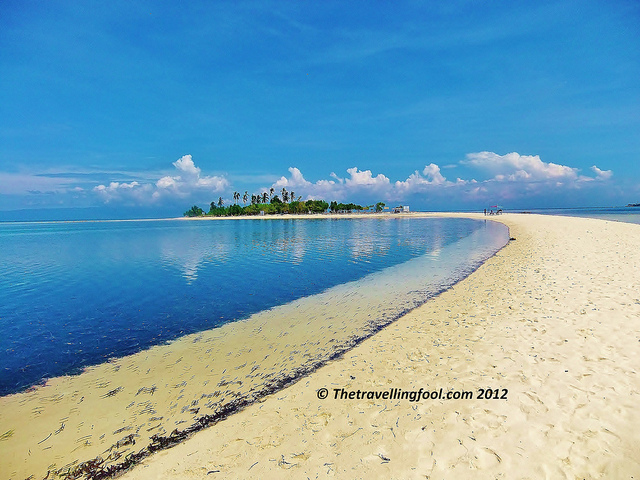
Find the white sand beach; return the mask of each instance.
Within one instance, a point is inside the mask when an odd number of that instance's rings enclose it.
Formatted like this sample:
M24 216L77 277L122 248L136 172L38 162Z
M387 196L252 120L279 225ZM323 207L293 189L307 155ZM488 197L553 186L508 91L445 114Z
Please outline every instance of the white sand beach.
M229 478L517 478L640 478L640 413L637 408L640 398L640 226L594 219L515 214L492 217L470 214L423 214L466 217L504 222L515 239L470 276L291 386L266 397L171 448L153 454L120 477L128 479ZM194 417L188 410L176 408L176 398L196 396L213 371L204 359L182 362L194 355L206 355L226 332L220 329L106 364L92 368L80 376L57 379L45 388L0 399L0 436L19 415L22 428L0 439L0 478L22 479L32 473L43 479L51 462L49 443L58 452L56 469L82 453L86 459L101 455L103 450L136 430L106 412L119 405L145 429L161 429L163 407L180 422ZM474 398L462 400L334 399L341 392L409 392L422 391L470 391ZM62 397L75 402L79 411L87 405L111 405L105 412L90 410L61 426L55 408L61 408ZM263 357L239 345L238 351L252 357L241 368L249 369ZM490 389L506 399L479 399L480 389ZM122 444L114 457L137 451L140 445ZM40 416L39 405L54 410L48 425ZM310 323L300 322L292 337L303 336ZM110 432L99 439L90 437L93 427ZM235 326L236 333L255 329L255 325ZM162 376L169 374L176 384L164 385ZM23 455L26 445L34 444L34 454ZM322 388L327 389L328 399L317 398ZM347 314L338 328L349 329ZM277 370L284 367L271 357L272 367Z
M509 214L494 218L507 224L514 240L469 277L301 381L253 405L171 449L157 453L126 474L124 479L233 478L484 478L489 479L640 478L640 412L637 407L640 401L640 226L592 219ZM431 400L413 403L405 400L333 400L333 389L383 391L391 388L420 389L474 390L474 400ZM478 388L508 389L507 400L478 400ZM329 389L329 398L320 401L316 394L321 387Z

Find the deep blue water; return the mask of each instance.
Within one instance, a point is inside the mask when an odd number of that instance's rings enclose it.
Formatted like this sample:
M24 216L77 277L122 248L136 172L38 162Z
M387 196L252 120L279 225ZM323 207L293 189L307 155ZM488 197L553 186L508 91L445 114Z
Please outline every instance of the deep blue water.
M320 292L336 285L359 279L370 273L440 250L482 228L499 229L493 223L459 219L396 218L275 220L88 222L76 223L8 223L0 224L0 377L0 394L13 393L51 377L77 372L84 367L139 351L150 346L247 317L253 313Z

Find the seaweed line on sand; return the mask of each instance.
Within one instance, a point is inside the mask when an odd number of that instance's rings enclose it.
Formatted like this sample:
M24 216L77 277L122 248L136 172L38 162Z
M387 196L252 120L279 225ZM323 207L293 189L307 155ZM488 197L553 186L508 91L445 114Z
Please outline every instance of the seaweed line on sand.
M350 337L348 342L340 349L325 359L316 361L312 364L298 368L287 375L266 384L257 392L247 394L221 406L217 413L205 415L196 419L195 423L183 430L174 429L167 437L156 433L150 437L151 441L149 445L137 452L127 454L122 462L105 465L106 460L99 456L81 463L74 467L66 466L56 471L49 471L44 479L57 478L65 480L99 480L110 479L122 474L155 452L172 447L185 440L191 435L224 419L259 400L296 382L312 373L320 367L343 356L346 352L373 335L414 308L410 308L402 311L386 321L376 324L372 322L368 325L369 329L362 335ZM126 437L113 447L135 444L134 434ZM440 293L447 289L441 289L436 295Z
M136 453L131 453L125 456L123 462L104 466L105 460L99 456L71 468L66 467L60 470L48 473L44 480L48 480L50 475L67 480L85 479L90 480L100 480L112 478L126 471L154 452L172 447L185 440L191 435L228 417L234 413L254 403L261 398L278 391L306 376L325 363L339 357L347 350L364 338L353 339L349 348L335 353L328 360L318 362L304 368L299 369L284 377L265 385L265 387L251 397L250 395L243 396L221 406L216 413L202 416L196 419L195 423L183 430L176 429L166 436L155 434L151 437L151 443L146 447ZM136 444L133 434L126 438L129 444Z

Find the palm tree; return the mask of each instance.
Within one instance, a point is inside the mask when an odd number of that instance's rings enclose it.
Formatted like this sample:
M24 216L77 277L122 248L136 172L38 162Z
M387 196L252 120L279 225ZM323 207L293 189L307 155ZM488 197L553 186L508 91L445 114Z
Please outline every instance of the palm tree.
M248 193L246 190L243 196L243 202L246 206L246 204L248 200Z
M260 204L262 200L262 196L259 194L257 195L256 196L256 203L259 204Z
M286 203L288 199L288 192L287 192L285 187L283 187L282 190L282 196L283 202L285 202Z
M223 199L221 198L223 197L219 197L218 201L218 205L221 209L224 203Z
M263 203L268 203L269 196L266 191L263 193L262 200L263 198Z
M253 205L257 203L256 200L256 195L254 194L252 194L251 199L251 204Z
M233 196L234 200L236 203L237 205L237 202L240 198L240 193L238 192L234 192Z
M290 197L292 202L295 201L295 192L293 191L290 192Z
M269 191L270 195L269 193L269 199L271 199L272 198L275 191L274 187L271 187Z

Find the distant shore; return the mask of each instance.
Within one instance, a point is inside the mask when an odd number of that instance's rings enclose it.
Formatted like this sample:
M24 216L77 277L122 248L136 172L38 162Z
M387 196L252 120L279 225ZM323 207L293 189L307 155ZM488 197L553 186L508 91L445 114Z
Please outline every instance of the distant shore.
M290 219L345 218L398 217L431 215L434 213L424 212L394 213L389 212L362 212L358 213L325 213L291 214L249 215L227 216L205 216L187 217L183 216L175 217L153 218L115 219L86 219L64 220L24 220L26 221L14 220L2 221L0 224L39 224L62 223L100 223L123 222L145 222L168 221L179 221L192 220L196 221L209 220L225 220L252 219L256 220L273 219Z
M421 212L398 213L384 212L357 212L352 213L329 213L285 214L248 215L226 216L207 216L181 217L179 219L200 221L203 220L217 220L240 219L254 219L258 220L273 219L298 219L321 218L368 218L383 217L420 216L429 214Z
M640 381L637 351L640 334L640 253L636 244L640 229L637 225L582 218L508 214L496 217L465 214L430 214L436 216L488 218L506 223L514 240L469 277L301 381L240 412L171 449L154 455L126 474L124 479L220 478L298 478L332 476L340 478L512 478L629 478L640 473L640 451L635 438L640 427ZM474 400L432 400L416 402L382 399L334 399L335 392L414 390L474 391ZM479 399L480 390L492 389L507 399ZM323 388L327 389L328 399L318 398Z

